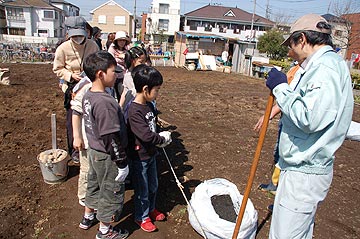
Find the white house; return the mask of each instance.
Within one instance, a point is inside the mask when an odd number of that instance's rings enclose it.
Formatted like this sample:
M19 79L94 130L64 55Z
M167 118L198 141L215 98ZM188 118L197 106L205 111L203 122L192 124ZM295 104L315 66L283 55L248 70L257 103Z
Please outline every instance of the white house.
M179 31L180 25L180 0L152 0L151 12L147 14L146 29L146 33L152 36L159 34L169 35L174 35L176 31Z
M79 11L80 11L79 7L76 6L71 3L68 2L63 0L50 0L50 3L54 6L58 8L63 10L65 13L65 17L74 16L79 16Z
M79 8L64 1L55 1L59 7L54 6L51 1L35 0L19 0L15 1L2 2L2 6L4 7L6 20L5 33L9 35L34 36L45 37L51 37L60 38L64 37L65 33L64 21L67 14L74 15L79 13ZM67 13L64 9L68 9Z

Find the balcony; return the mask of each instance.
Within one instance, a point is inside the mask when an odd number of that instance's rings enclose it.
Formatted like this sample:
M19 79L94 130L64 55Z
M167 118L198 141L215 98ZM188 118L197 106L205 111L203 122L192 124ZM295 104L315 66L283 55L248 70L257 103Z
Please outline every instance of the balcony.
M158 8L152 8L151 13L161 14L172 15L180 15L180 9L171 9L171 8L164 11L160 11L160 9Z
M8 16L7 18L9 22L25 22L25 20L24 16Z
M193 32L205 34L213 34L229 38L232 38L237 39L243 41L250 41L251 39L251 35L253 34L255 39L254 40L258 39L257 38L265 33L265 31L261 31L255 30L251 33L251 30L243 30L235 29L237 30L232 29L218 28L211 28L199 26L196 27L195 31L193 27L188 26L184 26L184 31L187 32Z

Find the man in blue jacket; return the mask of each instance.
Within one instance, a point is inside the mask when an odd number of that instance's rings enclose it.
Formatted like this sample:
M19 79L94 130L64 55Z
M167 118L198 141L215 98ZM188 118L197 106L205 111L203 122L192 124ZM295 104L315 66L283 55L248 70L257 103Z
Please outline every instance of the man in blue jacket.
M292 25L289 37L282 43L294 51L294 59L302 62L300 70L302 74L298 74L294 80L297 84L294 90L288 85L286 75L273 68L269 73L266 85L272 91L283 114L281 121L283 126L280 137L279 146L280 155L279 164L282 171L275 199L269 238L308 238L312 238L316 210L320 202L324 200L329 190L333 175L334 154L343 142L352 118L353 108L353 97L349 70L343 59L333 50L331 34L331 27L325 19L318 15L309 14L300 18Z

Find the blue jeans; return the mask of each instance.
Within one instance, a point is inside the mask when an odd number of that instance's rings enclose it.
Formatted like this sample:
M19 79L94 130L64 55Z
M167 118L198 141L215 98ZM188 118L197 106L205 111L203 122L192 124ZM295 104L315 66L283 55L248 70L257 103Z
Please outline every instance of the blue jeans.
M134 190L135 198L134 196L135 212L135 220L139 221L143 221L149 217L149 213L155 209L156 195L158 187L157 169L156 162L156 157L153 157L147 160L132 160L133 172L133 180Z

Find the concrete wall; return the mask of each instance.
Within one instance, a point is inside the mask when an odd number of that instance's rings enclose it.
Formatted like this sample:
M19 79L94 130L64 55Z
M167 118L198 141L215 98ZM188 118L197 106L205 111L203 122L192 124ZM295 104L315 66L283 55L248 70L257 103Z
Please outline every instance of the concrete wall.
M40 43L49 45L56 44L59 40L61 38L46 37L42 37L26 36L12 35L0 34L0 40L1 42L16 43Z

